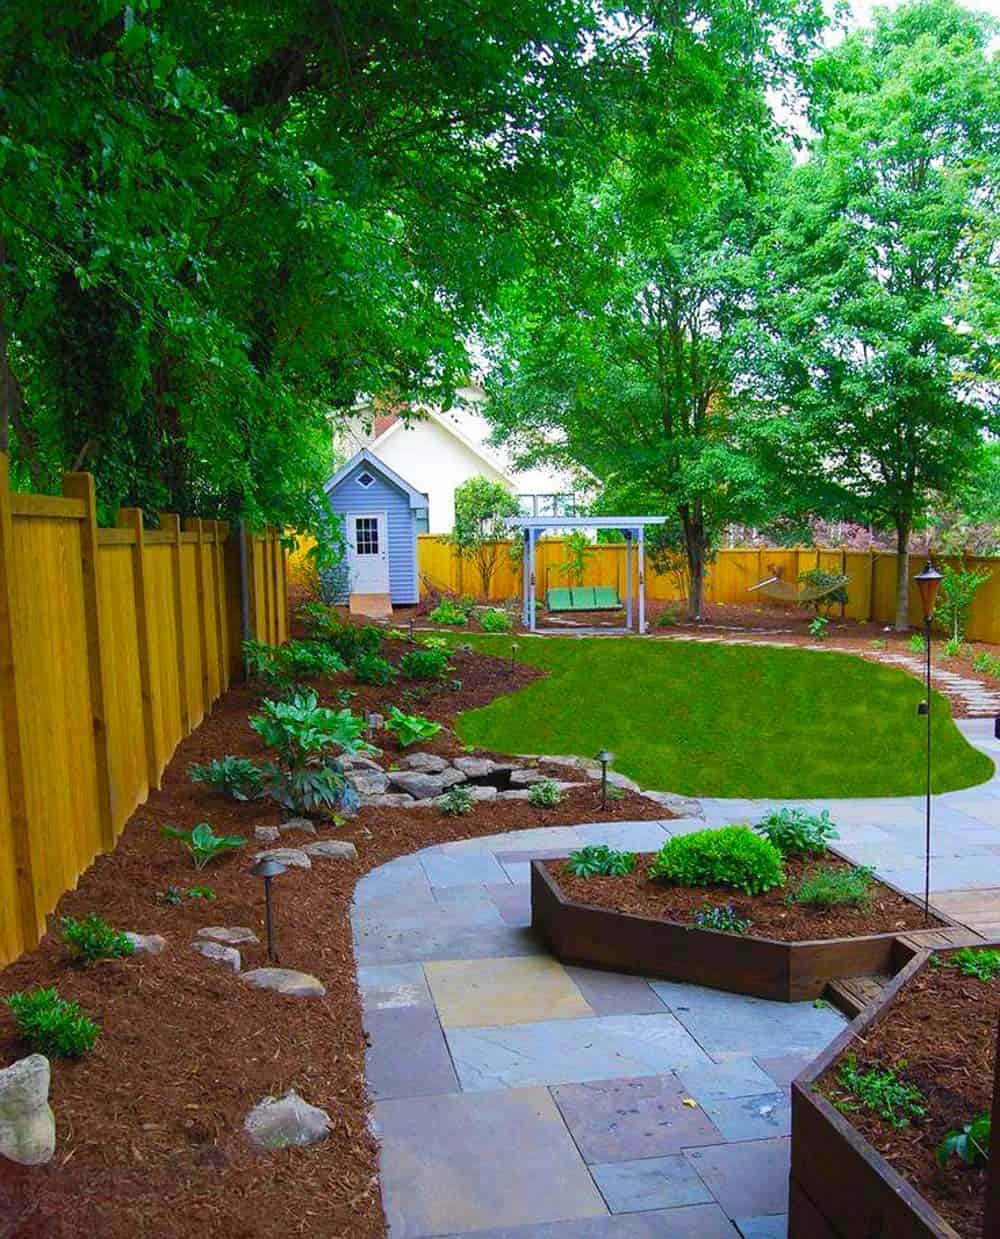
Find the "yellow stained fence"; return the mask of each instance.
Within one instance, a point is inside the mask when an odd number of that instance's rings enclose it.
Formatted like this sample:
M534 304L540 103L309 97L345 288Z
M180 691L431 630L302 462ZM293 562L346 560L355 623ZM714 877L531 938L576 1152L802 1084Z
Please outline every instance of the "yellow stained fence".
M195 727L241 669L242 607L240 543L224 523L160 515L158 531L146 531L140 510L123 508L114 529L97 528L93 481L89 474L66 474L62 497L11 493L6 456L0 455L0 965L36 944L56 903L100 852L111 849L135 807L156 787L177 743ZM287 637L286 558L280 537L271 533L244 536L244 554L248 565L250 632L273 644Z

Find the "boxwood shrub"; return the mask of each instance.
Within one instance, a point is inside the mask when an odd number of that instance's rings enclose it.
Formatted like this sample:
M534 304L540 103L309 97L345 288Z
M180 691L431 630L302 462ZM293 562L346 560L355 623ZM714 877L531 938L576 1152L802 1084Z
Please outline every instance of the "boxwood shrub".
M760 894L784 882L784 872L781 853L770 841L757 835L746 825L734 825L716 829L709 829L670 838L655 856L648 872L649 879L675 885L692 886L724 886L742 891L748 895Z

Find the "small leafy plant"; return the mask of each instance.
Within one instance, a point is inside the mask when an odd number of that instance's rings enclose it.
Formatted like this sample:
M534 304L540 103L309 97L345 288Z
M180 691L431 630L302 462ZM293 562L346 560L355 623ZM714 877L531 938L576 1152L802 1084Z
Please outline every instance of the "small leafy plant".
M34 1051L50 1057L77 1058L93 1048L101 1028L84 1014L79 1004L60 998L55 988L38 988L30 991L12 993L4 999L12 1014L21 1037Z
M532 785L529 791L528 798L529 803L536 807L553 807L559 805L565 798L565 794L554 780L544 779Z
M871 648L877 650L884 650L888 648L888 641L884 638L877 638L870 641Z
M236 850L246 842L245 837L233 835L217 835L209 823L204 822L196 825L192 830L188 831L169 826L162 828L165 836L181 840L185 848L191 855L196 869L202 870L214 859L229 851Z
M994 659L990 653L986 652L981 652L974 657L972 664L973 670L979 673L989 674L993 671Z
M587 845L571 853L565 864L565 868L575 876L583 878L599 876L626 876L633 871L636 861L636 853L615 850L603 845Z
M332 608L320 603L311 603L301 607L298 613L311 637L331 646L345 665L352 665L363 652L378 653L382 642L382 632L376 625L356 625L343 620Z
M187 772L192 781L205 783L234 800L245 801L254 799L261 795L263 790L264 775L260 768L250 759L232 756L214 759L206 764L192 764Z
M875 868L867 866L858 866L848 869L824 866L814 871L802 880L797 891L788 897L791 902L826 910L838 907L866 908L870 901Z
M821 641L826 638L829 619L824 616L816 615L809 625L809 633L816 641Z
M389 628L385 634L388 639L400 641L407 640L408 635L404 630L397 628Z
M922 634L914 633L909 640L909 647L912 653L919 654L926 652L926 644L925 639Z
M736 906L731 904L713 905L707 904L702 908L694 912L692 920L700 928L709 929L741 935L746 934L752 926L752 920L741 916Z
M507 612L498 608L492 608L482 612L478 618L483 631L490 633L502 633L510 631L512 627L512 620Z
M740 890L749 895L759 894L783 883L785 877L781 853L770 841L756 834L746 825L734 825L715 829L708 829L670 838L657 853L648 871L650 880L685 886L725 886Z
M965 947L947 956L947 962L964 974L984 982L990 982L1000 976L1000 950Z
M961 656L966 652L967 648L964 641L961 637L951 637L944 642L943 652L945 657L952 658Z
M384 686L392 682L396 677L398 673L394 665L385 658L376 653L364 652L359 655L352 666L356 680L360 683Z
M770 812L754 828L773 843L786 858L807 855L820 855L826 852L829 841L840 837L826 809L817 815L798 808L784 808Z
M406 714L397 707L391 707L384 727L395 734L401 746L406 747L414 743L431 739L441 731L442 725L423 716Z
M114 929L105 921L94 913L80 920L65 916L61 921L63 937L73 957L88 963L101 959L126 957L134 954L134 945L124 933Z
M431 622L455 626L462 626L466 625L468 617L466 612L451 600L445 599L430 612L428 617Z
M157 895L157 901L169 906L177 906L181 904L185 897L192 898L199 898L209 901L213 901L217 898L213 888L205 886L190 887L185 890L175 885L171 885Z
M990 1158L991 1150L991 1115L987 1112L978 1116L960 1129L948 1132L936 1148L936 1157L940 1167L945 1168L952 1157L957 1156L966 1164L972 1166L984 1165Z
M400 660L400 669L406 678L416 680L441 680L448 665L448 651L444 650L421 648L407 651Z
M442 795L438 802L442 812L449 816L463 816L472 812L475 802L471 790L463 785L455 785Z
M834 1093L831 1097L833 1104L843 1112L854 1112L864 1109L877 1114L897 1130L907 1128L912 1120L923 1118L926 1114L925 1098L917 1087L901 1079L898 1073L906 1068L905 1060L901 1060L893 1070L876 1064L866 1069L860 1069L855 1055L849 1055L838 1071L838 1081L843 1091Z
M285 645L279 648L281 659L291 675L309 677L334 675L345 670L347 665L337 651L320 641L291 640Z

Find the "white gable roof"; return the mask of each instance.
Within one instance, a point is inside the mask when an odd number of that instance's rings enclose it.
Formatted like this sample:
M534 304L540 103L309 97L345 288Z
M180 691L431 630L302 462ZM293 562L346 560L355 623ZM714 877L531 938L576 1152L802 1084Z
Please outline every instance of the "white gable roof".
M368 448L363 448L334 473L324 486L325 492L329 495L351 474L358 464L363 463L373 472L378 474L391 484L403 491L409 497L411 509L424 509L428 507L428 495L418 491L376 456Z

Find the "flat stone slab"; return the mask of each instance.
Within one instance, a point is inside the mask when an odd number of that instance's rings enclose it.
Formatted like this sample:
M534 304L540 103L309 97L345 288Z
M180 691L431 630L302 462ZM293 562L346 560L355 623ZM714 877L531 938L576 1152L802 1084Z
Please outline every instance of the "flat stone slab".
M657 852L668 840L669 823L662 824L656 821L640 820L634 821L589 824L575 828L582 846L589 844L605 844L613 849L640 852Z
M416 803L413 797L406 793L399 792L395 793L387 793L382 795L360 796L360 807L405 808L413 807Z
M324 996L327 990L316 977L300 971L277 967L265 967L251 970L242 974L242 979L257 988L267 988L282 994L294 996Z
M258 852L255 857L255 861L266 859L272 859L288 867L307 869L311 868L311 861L305 851L301 849L286 847L278 847Z
M466 781L466 776L460 771L449 767L437 773L427 773L416 770L388 771L388 781L392 789L406 793L418 800L432 799L440 795L451 786Z
M366 1057L365 1078L372 1097L377 1099L402 1098L458 1092L458 1083L439 1020L432 1006L415 1005L365 1011L364 1025L369 1041Z
M314 835L317 833L315 824L310 819L303 817L298 817L289 819L279 825L278 829L281 834L297 831Z
M316 857L330 859L357 859L358 853L354 843L346 840L325 839L304 845L302 850L311 858Z
M662 1157L690 1147L720 1143L718 1131L700 1106L685 1106L688 1093L673 1074L660 1076L602 1080L587 1084L560 1085L552 1089L552 1094L583 1157L589 1163L605 1163Z
M271 1150L295 1146L306 1146L319 1142L328 1136L332 1126L328 1112L305 1101L295 1091L289 1091L281 1099L266 1098L252 1109L244 1121L244 1130L249 1140L258 1147Z
M412 931L402 931L383 939L374 934L355 940L355 957L358 965L377 965L438 960L475 959L545 954L542 946L529 929L505 924L498 916L496 923L447 925Z
M756 1061L759 1066L774 1082L777 1087L783 1089L789 1087L793 1079L804 1070L810 1061L810 1057L799 1055L786 1055L774 1057L758 1057Z
M565 969L595 1013L599 1015L644 1014L661 1014L667 1009L644 978L577 966L567 965Z
M748 1141L689 1150L684 1153L729 1217L743 1216L754 1217L788 1213L788 1181L790 1157L790 1139L780 1139Z
M591 1166L591 1172L612 1214L637 1212L713 1202L712 1195L691 1165L680 1153L671 1156Z
M577 1018L594 1015L593 1011L562 965L549 956L467 961L439 961L425 964L425 974L442 1023L446 1028L514 1025L530 1021Z
M790 1097L787 1091L775 1091L755 1096L711 1100L704 1103L705 1112L727 1141L742 1141L789 1136L791 1131L791 1112Z
M598 1217L518 1227L481 1230L453 1235L448 1239L736 1239L736 1232L724 1213L714 1203Z
M241 953L235 948L216 942L202 940L193 942L192 947L207 959L226 968L235 974L240 972L242 965Z
M362 967L357 970L357 981L365 1012L416 1007L432 1008L432 1001L422 965L408 964Z
M750 1054L726 1053L719 1055L720 1061L681 1069L678 1074L686 1093L704 1106L714 1100L724 1098L741 1098L760 1094L771 1090L776 1082Z
M547 1090L534 1088L497 1093L488 1098L457 1094L379 1102L374 1108L375 1130L381 1144L381 1180L385 1210L392 1239L413 1239L500 1227L512 1227L607 1215L603 1201L581 1160Z
M210 940L230 946L238 946L244 944L259 944L259 939L256 933L248 927L236 926L231 927L223 926L209 926L197 930L197 937Z
M453 759L452 765L470 778L484 777L503 767L491 759L472 756L460 756Z
M363 768L347 772L346 777L349 784L360 796L373 796L387 793L389 785L389 776L380 770L374 771Z
M449 761L439 755L422 752L415 752L404 756L399 759L398 764L401 769L426 773L437 774L449 768Z
M430 851L420 854L420 863L432 888L473 883L498 883L505 879L504 870L489 852L473 853L450 853Z

